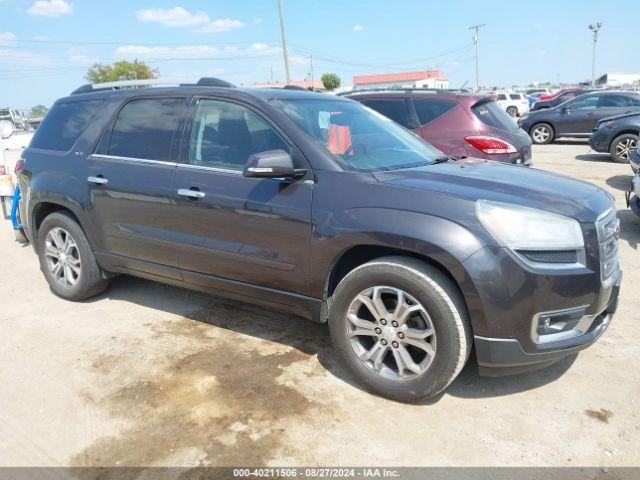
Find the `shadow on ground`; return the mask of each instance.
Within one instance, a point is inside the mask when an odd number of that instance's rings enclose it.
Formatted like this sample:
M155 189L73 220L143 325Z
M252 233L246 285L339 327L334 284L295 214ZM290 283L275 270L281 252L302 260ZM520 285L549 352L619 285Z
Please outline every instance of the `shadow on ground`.
M308 356L316 356L322 367L335 377L357 388L361 388L339 362L332 348L327 327L296 316L267 309L249 304L207 295L128 276L114 278L110 289L97 299L107 297L111 299L130 302L178 315L195 324L183 328L202 336L201 326L208 325L232 331L239 334L273 342L291 347ZM556 380L571 366L576 357L570 357L544 370L513 376L498 378L487 378L479 376L474 353L459 376L447 390L445 394L467 398L482 398L508 395L539 387ZM438 402L443 395L422 403L426 405ZM237 376L235 381L244 382L243 376Z
M590 162L603 163L610 163L612 162L611 158L609 154L590 153L588 154L582 154L575 156L576 161L577 160Z
M623 210L618 210L617 214L621 224L621 240L627 242L631 248L638 251L638 245L640 242L640 218L634 212L629 209L625 209Z
M608 178L605 182L608 186L617 190L624 191L628 190L632 179L633 178L631 174L627 175L616 175Z

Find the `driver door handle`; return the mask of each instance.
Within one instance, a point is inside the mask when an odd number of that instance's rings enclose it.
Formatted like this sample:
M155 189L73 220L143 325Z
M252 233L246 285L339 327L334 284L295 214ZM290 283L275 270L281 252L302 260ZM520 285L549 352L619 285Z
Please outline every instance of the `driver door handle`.
M109 180L101 176L89 176L87 179L88 182L93 184L102 185L107 184Z
M206 195L205 193L200 191L196 190L182 188L177 191L178 195L187 197L195 199L201 199L205 197Z

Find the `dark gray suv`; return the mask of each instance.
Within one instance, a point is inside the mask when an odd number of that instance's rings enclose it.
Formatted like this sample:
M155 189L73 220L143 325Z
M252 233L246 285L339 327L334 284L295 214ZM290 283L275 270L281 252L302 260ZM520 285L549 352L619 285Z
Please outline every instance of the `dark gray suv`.
M239 89L214 79L202 79L197 85L127 89L112 85L84 87L54 104L20 161L20 215L53 293L72 301L100 294L116 274L129 274L282 309L328 324L337 353L356 380L373 392L404 402L438 394L457 377L474 344L481 373L492 375L515 373L543 366L588 346L604 333L616 309L621 273L618 262L619 224L611 197L595 185L540 171L467 158L448 157L388 119L352 100L286 89Z

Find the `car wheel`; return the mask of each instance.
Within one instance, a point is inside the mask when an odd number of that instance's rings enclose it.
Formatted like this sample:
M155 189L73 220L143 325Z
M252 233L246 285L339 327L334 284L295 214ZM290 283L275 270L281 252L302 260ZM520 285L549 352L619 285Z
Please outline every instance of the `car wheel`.
M509 106L506 110L506 111L510 116L514 117L518 116L518 108L514 106Z
M530 131L530 135L534 144L548 144L552 142L554 138L554 130L552 126L546 123L538 123L533 126Z
M372 392L398 401L412 401L437 395L453 381L464 366L471 348L471 330L466 307L460 293L452 281L436 268L416 259L401 257L385 257L367 263L353 270L343 278L335 290L330 306L329 321L332 342L344 364L359 383Z
M610 147L610 153L613 160L619 163L629 163L631 152L637 148L638 135L632 134L623 134L614 139Z
M37 247L41 269L53 292L65 299L79 301L96 295L103 291L108 285L108 280L97 264L89 244L81 228L71 216L63 212L55 212L45 218L38 231Z

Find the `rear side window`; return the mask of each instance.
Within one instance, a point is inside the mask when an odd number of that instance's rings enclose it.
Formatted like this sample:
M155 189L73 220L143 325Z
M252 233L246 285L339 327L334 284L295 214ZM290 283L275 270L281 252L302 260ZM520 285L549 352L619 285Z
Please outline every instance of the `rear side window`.
M628 96L622 95L605 95L602 99L602 106L607 107L623 107L636 106L640 103L636 99L635 103L632 98Z
M36 131L30 145L33 148L61 151L69 151L90 121L104 102L101 100L90 100L88 101L80 101L56 103L46 116L42 123Z
M411 129L416 127L406 103L404 99L395 99L373 100L363 100L362 103L367 106L405 127Z
M414 107L420 123L423 126L435 120L456 107L457 102L439 100L423 99L418 100L413 100Z
M510 99L515 100L521 100L521 95L519 94L510 94Z
M475 104L471 109L474 115L483 123L491 127L512 132L517 132L519 128L517 124L512 119L495 101L482 101Z
M185 112L185 98L154 98L129 101L120 111L112 130L107 151L107 155L162 161L169 161L171 157L171 147L180 122Z
M507 98L505 94L498 94L497 99L498 97L498 100L502 101L507 100Z

